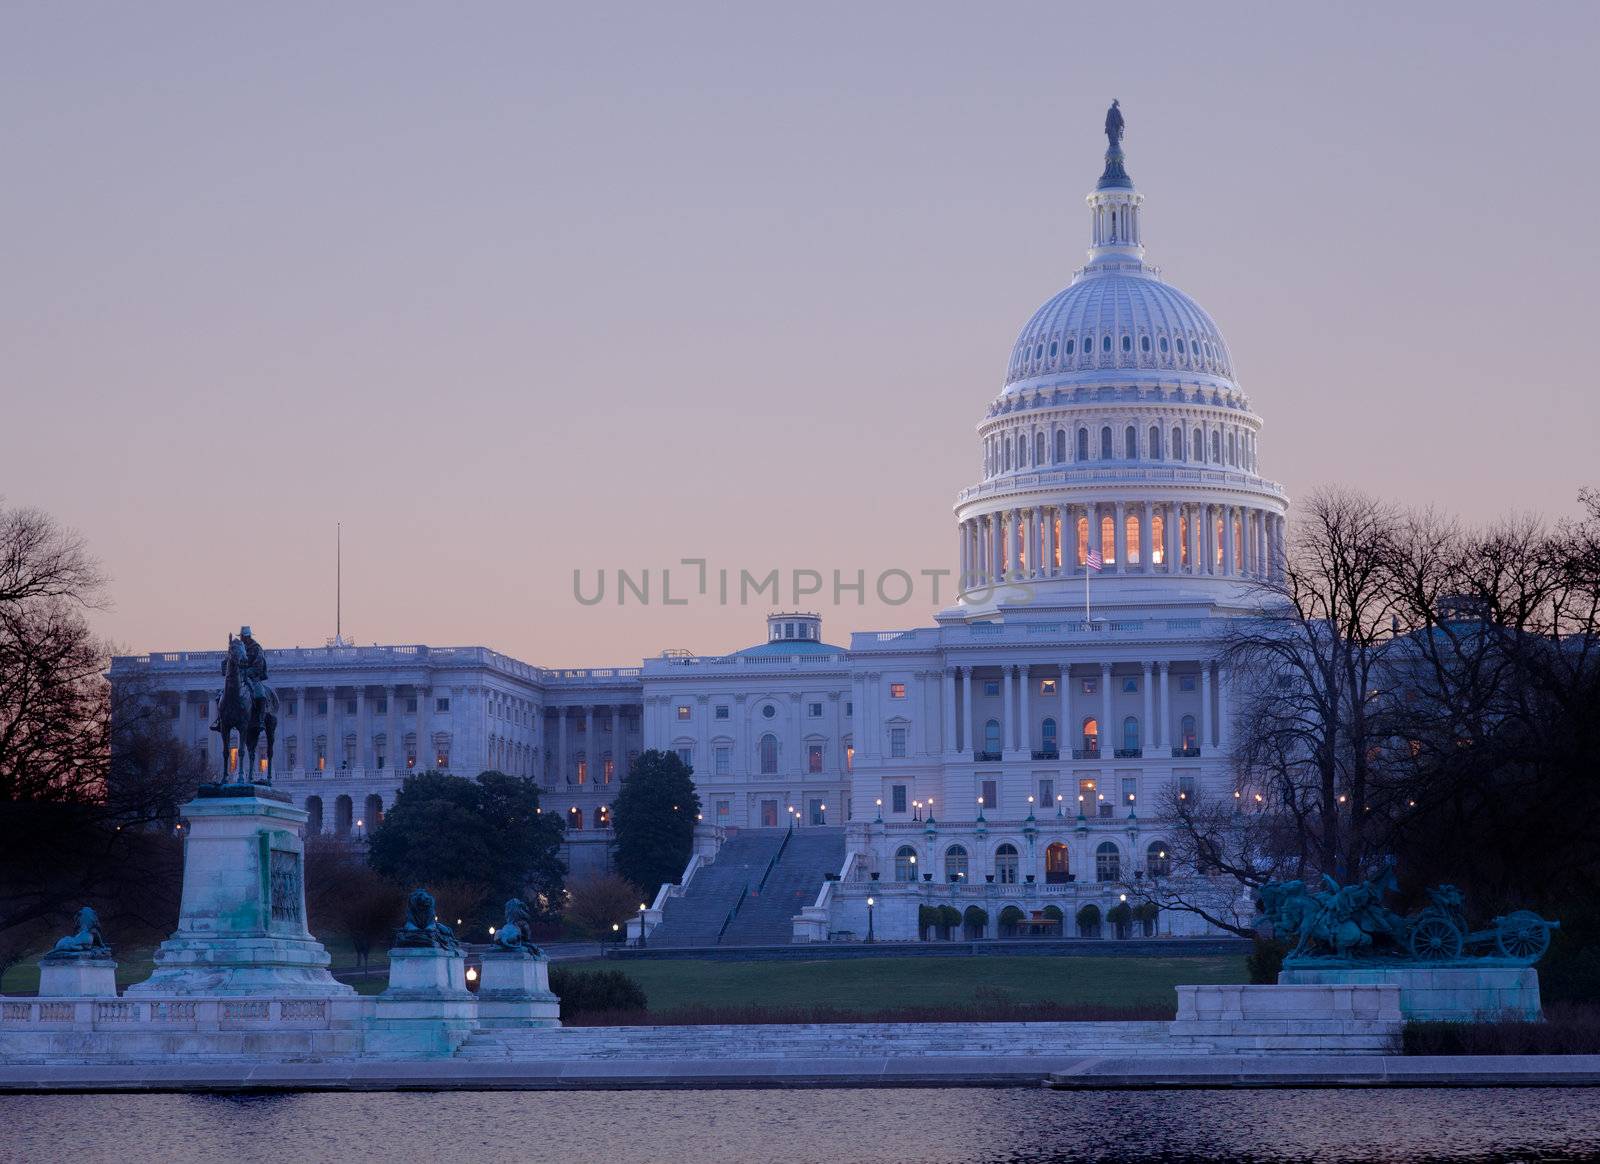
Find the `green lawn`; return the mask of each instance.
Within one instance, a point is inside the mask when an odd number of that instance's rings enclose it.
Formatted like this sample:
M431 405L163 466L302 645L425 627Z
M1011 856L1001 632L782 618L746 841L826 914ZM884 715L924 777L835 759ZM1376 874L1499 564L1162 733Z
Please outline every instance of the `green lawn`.
M1174 957L1169 958L1020 955L971 957L896 957L754 962L656 960L562 963L573 971L621 969L644 989L653 1013L693 1004L717 1006L818 1006L866 1012L913 1005L956 1006L995 1001L1130 1006L1174 1006L1176 985L1248 982L1244 956Z

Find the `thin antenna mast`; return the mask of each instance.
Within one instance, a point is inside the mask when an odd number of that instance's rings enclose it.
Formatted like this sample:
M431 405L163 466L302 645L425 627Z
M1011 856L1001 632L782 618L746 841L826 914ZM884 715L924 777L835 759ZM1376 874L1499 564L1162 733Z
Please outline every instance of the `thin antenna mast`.
M342 523L336 523L336 642L342 643Z

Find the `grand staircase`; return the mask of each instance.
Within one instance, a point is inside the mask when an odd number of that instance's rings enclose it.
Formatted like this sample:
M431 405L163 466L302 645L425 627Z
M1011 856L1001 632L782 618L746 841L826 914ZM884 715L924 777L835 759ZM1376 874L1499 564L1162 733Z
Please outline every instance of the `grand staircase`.
M689 947L787 945L792 939L792 918L815 900L828 873L837 873L844 859L844 833L841 827L811 827L796 829L746 829L732 835L722 845L714 861L699 868L682 897L670 898L664 906L662 922L648 936L649 945L661 947Z

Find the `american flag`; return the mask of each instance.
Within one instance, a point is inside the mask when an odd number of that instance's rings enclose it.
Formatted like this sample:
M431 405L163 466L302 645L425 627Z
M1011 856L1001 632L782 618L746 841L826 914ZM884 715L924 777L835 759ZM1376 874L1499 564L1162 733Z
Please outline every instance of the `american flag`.
M1103 570L1104 561L1100 552L1092 550L1087 553L1087 565L1090 570L1097 571Z

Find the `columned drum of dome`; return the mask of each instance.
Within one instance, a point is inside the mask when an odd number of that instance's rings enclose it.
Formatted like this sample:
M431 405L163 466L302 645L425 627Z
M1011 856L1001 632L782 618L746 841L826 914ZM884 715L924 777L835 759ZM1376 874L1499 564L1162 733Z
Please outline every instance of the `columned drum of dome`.
M1287 499L1281 486L1258 475L1260 419L1237 381L1229 348L1212 316L1144 260L1143 197L1128 174L1121 146L1122 120L1116 107L1106 121L1109 146L1101 179L1086 199L1091 218L1088 260L1067 287L1034 312L1014 345L1003 386L979 425L983 478L957 498L960 564L968 606L1004 605L1018 583L1032 588L1027 601L1068 600L1094 561L1096 577L1180 578L1210 586L1269 576L1280 559Z

